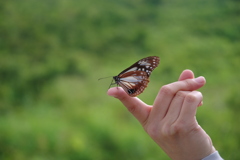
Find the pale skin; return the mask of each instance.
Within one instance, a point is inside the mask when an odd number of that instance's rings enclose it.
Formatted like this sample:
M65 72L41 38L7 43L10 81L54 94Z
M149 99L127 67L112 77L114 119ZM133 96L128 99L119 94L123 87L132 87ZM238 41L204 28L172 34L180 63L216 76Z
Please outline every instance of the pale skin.
M148 105L136 97L131 97L126 94L123 89L119 87L115 87L108 90L108 95L112 96L120 100L133 115L141 124L150 137L161 147L170 158L174 160L200 160L216 151L212 143L211 139L198 123L196 119L196 114L198 106L201 106L203 97L200 91L195 91L204 86L206 82L205 78L203 77L194 78L194 73L190 70L184 70L181 74L178 81L162 86L153 104L154 105Z

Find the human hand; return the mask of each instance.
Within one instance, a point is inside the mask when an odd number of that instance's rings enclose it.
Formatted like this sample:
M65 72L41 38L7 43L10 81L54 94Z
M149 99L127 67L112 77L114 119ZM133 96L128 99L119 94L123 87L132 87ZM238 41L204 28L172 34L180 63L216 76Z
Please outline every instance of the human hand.
M196 114L197 107L202 104L202 94L196 90L202 87L206 82L204 77L194 78L193 72L189 70L184 70L179 78L179 81L169 84L162 86L152 106L146 104L136 97L131 97L126 94L122 88L117 88L117 87L109 89L108 94L109 95L119 99L126 107L138 120L141 124L145 130L150 136L168 155L171 159L176 160L188 160L201 159L209 155L215 151L210 138L207 134L198 124L195 116Z

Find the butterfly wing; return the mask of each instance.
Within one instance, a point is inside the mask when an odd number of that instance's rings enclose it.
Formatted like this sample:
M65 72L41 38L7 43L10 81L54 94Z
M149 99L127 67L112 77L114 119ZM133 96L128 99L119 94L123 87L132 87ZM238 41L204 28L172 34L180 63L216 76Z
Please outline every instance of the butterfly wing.
M142 93L147 86L149 82L148 74L146 72L142 71L131 71L126 73L119 76L115 76L114 79L116 83L122 87L129 96L134 97Z
M152 71L158 66L160 60L159 57L155 56L149 56L151 57L147 57L140 60L135 63L126 69L121 72L118 76L120 76L122 74L132 71L143 71L147 73L148 75L149 76L150 76Z
M140 60L135 63L126 69L121 72L118 76L113 77L116 83L122 87L128 95L134 97L142 93L147 86L147 85L149 82L149 76L150 76L152 71L158 66L160 60L159 57L155 56L150 56L152 57L147 57Z

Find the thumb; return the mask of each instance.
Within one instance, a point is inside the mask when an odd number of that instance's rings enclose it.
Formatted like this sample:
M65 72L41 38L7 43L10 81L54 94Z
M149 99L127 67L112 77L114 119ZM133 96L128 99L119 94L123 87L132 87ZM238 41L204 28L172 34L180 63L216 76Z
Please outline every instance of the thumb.
M147 118L150 112L151 108L152 107L146 104L138 98L136 97L131 97L120 87L113 87L115 88L110 88L107 93L110 96L112 96L120 100L125 107L137 118L140 123L143 123Z

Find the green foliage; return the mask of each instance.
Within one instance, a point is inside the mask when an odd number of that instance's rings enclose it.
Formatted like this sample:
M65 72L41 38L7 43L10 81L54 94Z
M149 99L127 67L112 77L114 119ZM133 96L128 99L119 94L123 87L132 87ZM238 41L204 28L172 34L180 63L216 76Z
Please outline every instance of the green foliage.
M162 85L175 81L183 70L188 68L194 71L197 76L204 75L208 82L202 90L204 97L204 106L199 108L197 117L200 124L212 138L215 146L225 159L240 159L239 149L240 145L239 132L239 103L240 31L240 2L233 0L226 1L208 0L195 1L185 0L180 1L162 0L146 0L136 1L120 0L116 1L104 0L90 0L86 1L66 0L39 1L35 0L10 1L0 1L0 129L0 159L31 159L35 160L46 159L81 159L85 160L96 159L136 159L140 160L163 159L169 159L166 155L147 135L138 123L118 101L104 94L111 80L96 81L98 78L117 74L126 67L141 58L155 54L161 58L161 63L151 76L151 82L145 92L139 97L147 103L152 104L159 89Z

